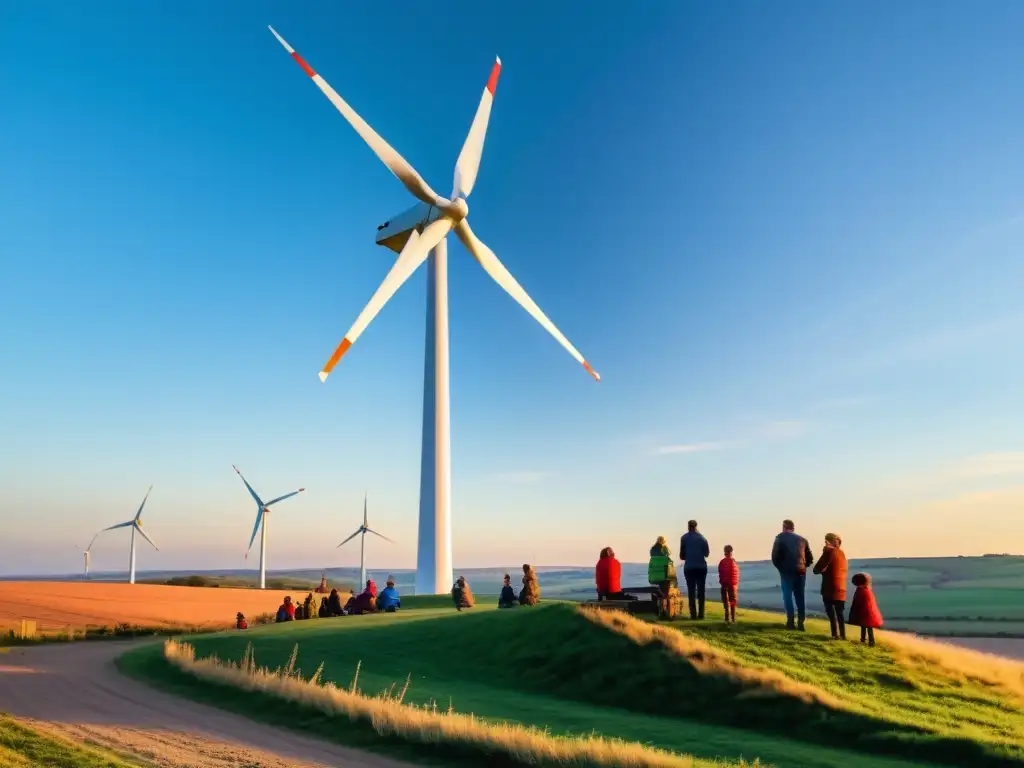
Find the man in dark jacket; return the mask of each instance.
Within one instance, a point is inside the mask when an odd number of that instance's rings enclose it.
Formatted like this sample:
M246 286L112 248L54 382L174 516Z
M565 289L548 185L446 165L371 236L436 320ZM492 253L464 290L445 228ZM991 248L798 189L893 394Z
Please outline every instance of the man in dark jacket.
M792 520L783 520L782 531L775 539L771 559L780 575L782 593L787 619L787 629L794 629L794 600L796 605L797 623L795 628L804 632L805 624L805 593L806 569L813 564L813 555L806 539L795 533L795 526Z
M688 532L681 537L680 546L680 556L684 564L684 576L687 588L690 615L691 619L703 619L705 610L705 592L707 573L707 563L706 559L710 553L709 545L706 539L697 529L697 520L689 520L688 525Z

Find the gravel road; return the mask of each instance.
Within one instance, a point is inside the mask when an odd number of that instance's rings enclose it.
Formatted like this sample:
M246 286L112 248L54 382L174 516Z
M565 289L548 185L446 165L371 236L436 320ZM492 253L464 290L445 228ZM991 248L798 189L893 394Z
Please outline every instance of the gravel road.
M118 673L113 660L130 646L124 642L104 641L12 648L0 654L0 710L25 721L29 726L77 741L85 741L136 756L143 764L165 768L346 768L353 766L399 768L405 764L248 720L243 717L157 691Z

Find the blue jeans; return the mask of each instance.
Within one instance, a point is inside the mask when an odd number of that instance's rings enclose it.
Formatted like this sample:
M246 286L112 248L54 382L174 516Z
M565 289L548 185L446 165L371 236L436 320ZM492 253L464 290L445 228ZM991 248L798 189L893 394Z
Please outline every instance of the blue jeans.
M806 574L780 574L782 595L787 619L787 625L792 625L794 621L794 598L796 605L796 610L799 625L803 625L805 621L805 592Z

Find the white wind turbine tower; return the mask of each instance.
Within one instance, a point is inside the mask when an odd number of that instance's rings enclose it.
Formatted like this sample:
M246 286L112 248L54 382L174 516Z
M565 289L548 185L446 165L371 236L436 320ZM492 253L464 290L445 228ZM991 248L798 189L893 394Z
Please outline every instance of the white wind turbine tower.
M446 235L452 230L481 267L573 356L596 381L601 377L539 308L491 250L476 237L469 224L467 201L477 176L501 61L496 59L456 165L451 200L437 195L413 167L369 126L299 55L271 26L271 32L380 159L420 203L379 226L376 242L400 254L390 271L320 372L320 381L324 381L338 362L394 293L429 256L427 318L416 593L435 594L446 592L452 583L450 505L450 451L449 356Z
M264 503L235 465L231 465L242 480L250 494L257 504L257 513L254 527L248 548L245 555L247 559L257 532L261 530L260 565L260 589L265 589L266 577L266 555L267 533L266 524L269 513L269 507L283 500L303 492L304 488L299 489L278 497L268 502Z
M136 543L135 534L138 533L144 538L159 552L158 548L152 540L142 529L141 515L146 502L153 486L151 485L144 498L136 514L132 520L103 529L100 533L112 530L126 527L130 527L132 530L130 550L129 583L134 585L135 581L136 559ZM85 557L88 564L88 550Z
M96 533L87 548L83 550L84 562L84 580L88 580L90 571L91 547L100 533ZM76 548L81 549L81 548L76 546Z
M367 498L364 494L364 517L362 525L351 535L335 548L339 548L357 536L361 536L360 575L360 588L364 587L366 583L365 550L365 534L371 533L393 544L392 540L373 530L368 528L367 511Z

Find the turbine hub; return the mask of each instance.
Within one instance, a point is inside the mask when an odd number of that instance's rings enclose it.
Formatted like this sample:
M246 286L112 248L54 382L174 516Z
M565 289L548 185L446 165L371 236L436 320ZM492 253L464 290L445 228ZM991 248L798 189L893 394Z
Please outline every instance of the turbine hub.
M467 217L468 213L468 204L464 198L459 197L450 202L446 209L446 213L457 223Z

